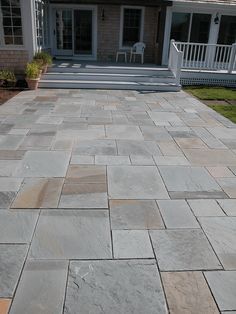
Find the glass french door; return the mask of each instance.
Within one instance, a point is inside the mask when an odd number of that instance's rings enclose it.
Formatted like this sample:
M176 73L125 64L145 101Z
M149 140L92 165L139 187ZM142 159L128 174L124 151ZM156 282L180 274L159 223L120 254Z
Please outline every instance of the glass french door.
M95 57L95 42L94 38L95 34L95 22L95 11L92 9L73 9L62 8L54 10L55 29L54 32L54 54L60 56L77 56L82 58L91 57Z

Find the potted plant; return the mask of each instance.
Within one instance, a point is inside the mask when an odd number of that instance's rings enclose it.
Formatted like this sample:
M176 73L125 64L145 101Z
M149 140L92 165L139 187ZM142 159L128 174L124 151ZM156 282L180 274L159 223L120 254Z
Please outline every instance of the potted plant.
M26 79L29 89L34 90L38 88L38 84L40 75L40 70L39 66L36 62L27 63L27 64L25 72L26 76Z
M36 62L40 62L42 65L42 69L43 73L46 73L47 71L48 66L52 64L52 59L51 55L46 52L42 51L41 52L37 52L34 57L34 59Z
M13 72L9 70L1 70L0 73L0 86L7 87L15 87L16 82L16 78L14 72Z

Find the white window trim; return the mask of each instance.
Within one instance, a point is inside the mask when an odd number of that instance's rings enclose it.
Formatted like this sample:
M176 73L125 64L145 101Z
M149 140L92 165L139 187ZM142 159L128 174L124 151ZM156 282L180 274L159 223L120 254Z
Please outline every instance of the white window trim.
M139 41L142 42L143 42L144 34L144 27L145 11L145 7L141 6L121 6L120 19L120 28L119 45L119 49L129 49L132 47L130 46L123 46L123 32L124 14L124 9L141 9L141 24L140 37Z
M23 4L22 6L23 0L20 0L21 15L21 19L22 35L22 39L23 43L20 45L6 45L5 42L4 38L3 21L3 17L0 9L0 49L3 50L25 50L24 39L24 35L23 18Z

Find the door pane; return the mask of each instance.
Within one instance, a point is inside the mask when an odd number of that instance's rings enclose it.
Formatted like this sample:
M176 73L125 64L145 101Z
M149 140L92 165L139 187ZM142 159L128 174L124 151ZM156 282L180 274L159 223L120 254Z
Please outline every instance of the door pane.
M221 18L220 28L219 33L218 40L218 44L223 44L230 45L236 42L236 16L229 16L223 15Z
M172 16L171 36L171 39L173 39L177 41L187 42L188 41L188 37L190 18L190 14L188 13L178 13L174 12Z
M70 10L56 10L56 37L57 49L60 50L72 50L72 11Z
M92 53L92 24L93 26L92 18L92 14L93 14L92 10L75 10L74 13L74 54L89 55L93 54Z
M209 14L200 14L194 13L192 19L192 24L191 31L190 42L203 43L208 43L210 26L211 20L211 15Z

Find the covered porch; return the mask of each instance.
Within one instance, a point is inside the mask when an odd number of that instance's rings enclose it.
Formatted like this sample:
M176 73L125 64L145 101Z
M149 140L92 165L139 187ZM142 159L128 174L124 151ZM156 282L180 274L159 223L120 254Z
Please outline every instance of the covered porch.
M69 58L72 60L114 62L116 58L117 51L125 51L129 52L134 43L139 42L144 42L146 46L145 53L145 62L150 63L161 64L162 60L163 42L165 24L166 10L167 6L171 5L171 1L157 0L149 0L144 3L139 0L133 1L129 0L124 2L120 0L104 1L99 0L93 1L73 1L51 0L46 1L38 0L35 1L37 31L36 46L38 50L49 50L54 57L61 59Z

